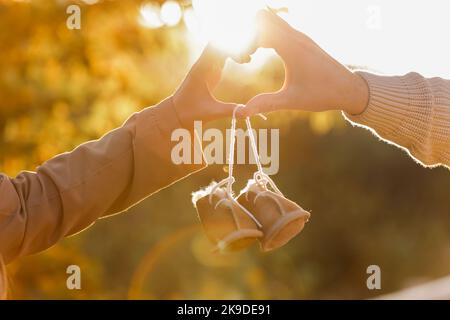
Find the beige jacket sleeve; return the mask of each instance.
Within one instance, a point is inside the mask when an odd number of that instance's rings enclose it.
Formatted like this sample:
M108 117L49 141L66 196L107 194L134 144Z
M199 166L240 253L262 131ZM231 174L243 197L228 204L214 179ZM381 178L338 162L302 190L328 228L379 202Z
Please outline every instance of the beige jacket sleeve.
M346 118L355 125L368 128L385 141L392 143L407 150L410 155L424 165L431 166L444 165L450 167L450 81L439 78L426 78L416 73L412 73L402 76L384 76L363 72L358 72L366 81L370 91L368 106L362 114L356 115L345 114Z
M171 160L171 132L180 126L170 97L158 105L135 114L128 119L123 126L110 132L98 140L85 143L70 152L59 155L41 165L36 172L23 172L13 179L0 174L0 253L7 263L17 257L38 252L50 247L63 237L71 235L84 229L101 217L120 212L162 188L203 167L203 165L174 165Z

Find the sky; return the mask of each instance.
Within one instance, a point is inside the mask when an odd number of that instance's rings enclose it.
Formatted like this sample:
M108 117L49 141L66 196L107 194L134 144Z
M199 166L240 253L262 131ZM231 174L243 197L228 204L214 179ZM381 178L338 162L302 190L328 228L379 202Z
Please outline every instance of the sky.
M296 28L304 32L310 36L329 53L342 63L367 66L377 71L388 74L399 74L415 71L427 76L438 76L450 78L450 1L442 0L344 0L290 0L278 2L285 2L290 10L286 20Z
M160 27L165 24L169 26L176 25L183 17L189 31L187 36L192 48L192 62L196 59L207 40L211 41L218 47L230 53L243 51L253 38L255 24L249 18L267 4L274 8L285 7L289 12L279 14L294 27L308 35L341 63L367 67L371 70L386 74L402 74L413 71L418 72L428 77L439 76L450 79L450 0L192 0L193 8L182 10L178 3L172 0L167 0L161 7L153 2L149 2L141 8L141 24L148 27ZM271 53L267 51L263 55L259 51L250 67L259 67Z

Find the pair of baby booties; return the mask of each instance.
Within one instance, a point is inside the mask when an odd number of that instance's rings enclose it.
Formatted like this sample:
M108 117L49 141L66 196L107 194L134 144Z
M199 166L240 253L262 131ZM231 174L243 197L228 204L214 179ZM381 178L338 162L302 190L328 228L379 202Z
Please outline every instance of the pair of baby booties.
M301 232L311 213L304 210L294 202L271 190L262 184L250 179L246 187L237 198L230 197L225 188L214 182L205 189L194 193L193 201L207 237L214 243L219 251L236 251L247 247L259 239L262 251L271 251L284 245L296 235Z
M258 240L260 242L262 251L271 251L284 245L300 232L311 215L294 202L284 197L269 176L264 173L260 164L255 141L249 118L246 119L250 142L259 169L254 175L254 179L249 180L247 186L234 198L231 186L234 182L232 170L233 166L236 122L235 113L233 113L229 160L229 177L218 183L214 182L204 189L193 193L192 200L207 237L212 241L216 249L221 252L242 250Z

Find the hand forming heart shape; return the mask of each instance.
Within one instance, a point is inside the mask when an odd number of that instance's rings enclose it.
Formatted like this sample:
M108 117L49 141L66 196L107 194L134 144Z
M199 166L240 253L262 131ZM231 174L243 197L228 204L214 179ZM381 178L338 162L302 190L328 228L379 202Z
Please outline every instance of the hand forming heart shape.
M285 63L285 81L283 86L278 92L258 94L248 102L246 108L239 110L238 116L242 117L249 116L259 113L287 109L292 109L312 111L320 111L341 109L351 114L357 114L362 112L367 104L368 96L368 89L365 80L357 74L352 72L329 55L307 36L291 27L288 23L269 10L261 10L257 16L257 35L254 47L242 56L234 59L240 62L247 62L250 55L258 48L273 48ZM174 105L183 126L190 126L194 120L208 121L230 115L236 104L222 102L213 97L211 91L216 87L221 77L221 73L227 56L212 46L208 45L183 82L173 97Z

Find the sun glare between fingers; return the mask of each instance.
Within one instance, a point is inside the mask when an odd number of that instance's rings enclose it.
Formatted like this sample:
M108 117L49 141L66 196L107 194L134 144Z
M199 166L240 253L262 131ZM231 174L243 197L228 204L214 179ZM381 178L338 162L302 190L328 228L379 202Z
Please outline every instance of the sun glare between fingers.
M255 19L257 11L265 7L265 1L261 0L248 0L244 1L238 0L193 0L193 7L199 26L200 37L210 42L215 46L226 53L232 55L237 55L242 54L252 46L256 36L256 28Z

